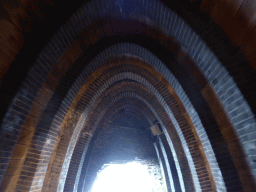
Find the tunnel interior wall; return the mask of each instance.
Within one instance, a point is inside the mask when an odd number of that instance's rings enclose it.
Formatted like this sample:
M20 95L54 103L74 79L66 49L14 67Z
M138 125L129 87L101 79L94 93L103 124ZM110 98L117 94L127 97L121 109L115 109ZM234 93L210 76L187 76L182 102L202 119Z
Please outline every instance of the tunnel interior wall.
M97 126L98 114L112 107L106 103L93 111L101 95L121 81L130 83L120 94L120 98L139 98L149 112L145 114L137 107L130 111L142 116L146 130L157 119L162 126L169 146L179 162L174 165L182 170L189 168L189 172L181 171L182 176L188 178L187 189L192 186L193 190L224 191L253 191L255 187L255 93L255 74L252 68L254 61L245 43L242 47L246 57L225 39L211 19L204 20L194 17L193 13L176 7L169 9L167 4L155 1L124 2L121 12L120 5L110 1L93 1L82 5L42 48L40 53L34 57L33 63L24 64L22 71L11 82L11 88L7 82L24 63L22 55L25 51L21 52L3 80L1 86L1 106L3 106L1 116L1 190L46 191L72 191L74 186L79 184L76 178L81 172L81 166L87 157L86 150L81 150L82 146L87 149ZM116 116L126 108L121 104L113 108ZM71 189L66 188L65 182L72 178ZM73 176L70 171L73 165L76 169ZM119 96L109 96L110 101ZM203 26L196 28L200 22ZM49 179L56 177L55 181Z

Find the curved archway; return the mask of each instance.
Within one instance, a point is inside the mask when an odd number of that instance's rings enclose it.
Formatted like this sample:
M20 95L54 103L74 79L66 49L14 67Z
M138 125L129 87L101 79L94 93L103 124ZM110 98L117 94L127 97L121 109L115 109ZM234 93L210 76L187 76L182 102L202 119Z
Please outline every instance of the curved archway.
M181 134L185 135L185 127L189 128L193 141L198 143L194 146L202 157L195 156L191 158L193 163L198 162L209 165L210 169L205 168L215 181L216 190L225 190L223 181L216 179L222 176L227 189L231 191L235 189L239 190L246 189L250 190L254 188L254 178L251 174L254 170L254 144L253 137L255 122L252 105L247 103L241 91L229 73L200 37L176 14L160 3L155 1L148 1L144 7L145 2L139 2L137 7L125 1L124 13L120 13L120 6L111 1L96 1L83 5L60 30L44 49L17 93L4 118L1 129L3 137L2 146L11 146L10 150L6 153L3 168L3 173L7 173L5 180L9 179L8 174L15 162L19 162L15 173L19 178L12 177L17 185L25 190L34 190L42 188L46 172L53 167L52 161L58 157L55 153L62 136L66 134L69 135L66 141L77 141L79 132L73 132L75 126L83 126L79 119L87 116L93 106L93 102L100 94L97 89L102 91L116 81L100 86L112 74L123 74L126 79L132 79L146 85L156 95L163 106L171 108L167 111L169 118L173 112L171 120L175 127L181 127ZM165 55L153 50L154 54L139 45L125 44L115 45L104 51L88 64L90 60L89 53L100 51L92 45L101 43L103 33L99 31L98 36L87 38L81 32L86 29L85 34L93 30L87 27L93 20L106 15L116 18L128 19L133 18L160 31L157 35L153 33L147 34L155 44L163 44ZM119 68L114 66L116 62L139 62L135 59L130 60L126 58L134 55L147 61L150 65L143 68L141 64L126 66ZM203 187L203 175L200 182L195 183L197 191ZM66 123L72 124L73 128L68 132L63 131ZM85 62L88 66L79 76ZM117 29L109 29L108 37ZM21 148L23 152L17 159L17 153ZM111 58L119 55L125 55L116 60ZM195 170L194 180L199 174L199 170ZM171 38L175 39L180 45L173 44ZM106 61L110 66L100 67ZM138 77L132 78L132 73L138 73ZM227 163L230 167L231 172L225 169ZM213 168L219 168L220 172L213 172ZM77 28L69 28L81 22ZM183 143L189 143L186 135ZM146 74L144 70L148 70L151 74ZM68 151L66 147L62 155ZM85 106L90 107L84 112ZM238 149L239 155L233 149ZM51 49L54 45L58 49ZM68 156L71 158L73 150ZM4 189L7 184L2 183ZM99 78L104 72L106 75ZM95 50L89 51L93 46ZM94 8L100 11L92 11ZM82 18L87 18L86 22ZM188 38L192 33L192 38ZM167 53L172 53L169 57ZM127 71L131 73L121 73ZM148 11L149 7L152 11Z

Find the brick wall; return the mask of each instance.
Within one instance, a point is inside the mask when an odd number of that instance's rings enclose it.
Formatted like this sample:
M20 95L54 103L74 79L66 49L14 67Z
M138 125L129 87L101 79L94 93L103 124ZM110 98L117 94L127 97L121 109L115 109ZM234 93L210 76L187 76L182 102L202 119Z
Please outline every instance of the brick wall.
M107 101L105 97L104 102L108 103L108 99ZM110 93L113 94L113 90L110 90ZM116 110L112 110L114 109L112 107L110 111L114 111ZM184 168L188 166L183 165L183 169ZM118 88L115 89L119 90L121 88L116 89ZM119 93L118 95L118 91L117 92L118 96L119 95L120 95ZM105 106L101 104L100 106ZM105 119L107 118L105 117L104 117ZM184 164L184 162L181 163ZM127 98L127 93L126 96ZM144 111L146 112L145 109ZM91 127L90 125L89 127ZM126 87L127 87L127 86L126 85ZM132 90L132 87L131 88ZM125 95L124 94L124 96L125 96ZM111 100L111 99L110 98L110 100ZM114 100L115 102L115 99ZM122 105L122 102L121 103ZM170 122L169 121L169 123L170 123ZM173 135L173 137L174 137L174 136ZM181 149L180 148L180 150L181 150ZM180 155L180 154L179 153L179 155ZM184 169L184 171L185 171L185 170ZM73 175L73 177L74 177L74 176ZM188 181L188 180L187 179L187 181ZM188 186L189 188L189 185Z
M60 134L67 115L72 112L88 86L90 81L95 81L91 89L98 90L93 97L86 97L85 106L99 96L103 90L118 80L131 79L140 82L156 95L172 122L180 138L188 160L196 188L199 190L204 187L197 166L193 165L199 160L206 163L205 168L213 178L210 182L215 183L217 190L225 192L224 182L228 190L244 188L251 190L254 182L250 172L254 175L255 153L254 137L255 129L254 105L252 79L247 80L246 75L247 70L238 71L243 67L233 54L231 61L218 57L218 52L213 52L203 40L176 14L157 2L146 1L138 2L137 13L132 16L137 19L140 15L147 16L148 20L142 19L145 23L149 24L165 34L151 39L168 48L162 50L162 53L181 54L181 58L167 57L159 51L146 49L134 44L122 44L113 46L100 54L93 60L87 66L78 78L83 65L81 60L87 57L87 64L90 59L86 53L77 60L82 52L82 49L97 42L97 38L80 42L74 40L95 18L109 14L119 13L120 9L114 2L94 1L80 8L50 41L41 52L13 100L2 122L1 131L1 181L5 173L5 181L18 177L14 179L17 183L17 189L32 190L36 191L41 189L49 162L53 151L58 145ZM160 84L154 79L136 73L141 70L136 66L130 68L124 73L117 67L101 69L106 75L101 77L96 73L90 74L106 60L120 54L132 54L145 60L162 74L157 76L152 68L150 72L161 79ZM166 36L177 41L179 45L172 47L164 42ZM203 156L197 158L190 155L194 149L192 143L197 141L196 151ZM104 84L105 79L109 78L110 73L116 76ZM192 70L188 68L193 60L196 67ZM122 10L126 13L132 13L128 6ZM80 63L76 72L71 66ZM197 81L198 74L204 78L204 84L202 80ZM185 134L185 127L190 127L189 133ZM178 103L179 108L175 109L176 104L172 104L173 100ZM230 170L225 169L227 163L231 166ZM227 64L235 60L235 66ZM14 164L18 165L14 170L10 170ZM95 49L93 53L98 53L100 49ZM85 81L88 84L83 86L84 91L81 88ZM232 138L228 137L229 132L234 136ZM183 60L184 56L192 61ZM203 150L199 150L198 146L202 146ZM238 155L234 149L240 150ZM252 185L247 185L248 179ZM221 171L214 172L214 168ZM178 68L173 68L176 63ZM67 62L67 58L73 58ZM17 151L23 151L19 155ZM224 180L220 179L222 174Z

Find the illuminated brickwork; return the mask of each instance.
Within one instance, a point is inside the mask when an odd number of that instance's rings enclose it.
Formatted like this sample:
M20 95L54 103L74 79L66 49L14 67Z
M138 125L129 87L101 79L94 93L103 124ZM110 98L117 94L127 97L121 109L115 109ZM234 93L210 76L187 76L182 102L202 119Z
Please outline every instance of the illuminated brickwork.
M93 146L104 145L107 149L102 151L111 151L115 142L128 153L134 146L141 157L149 155L157 157L153 144L156 140L149 128L157 122L163 128L163 134L158 146L158 156L166 170L171 187L178 191L255 191L256 165L256 148L255 141L256 125L255 114L256 110L255 37L251 1L231 5L222 1L209 2L205 1L182 1L176 4L166 1L144 0L138 1L114 0L76 1L72 3L59 1L26 1L21 0L13 4L6 1L0 4L2 9L0 24L1 49L0 58L1 95L0 182L0 191L71 191L82 189L93 176L87 178L86 173L90 158L97 152ZM122 134L118 140L106 135L112 131L114 136L121 132L111 130L111 127L136 127L136 131L129 133L131 141ZM142 138L136 146L136 138ZM134 144L128 146L123 140ZM179 178L171 178L176 174Z

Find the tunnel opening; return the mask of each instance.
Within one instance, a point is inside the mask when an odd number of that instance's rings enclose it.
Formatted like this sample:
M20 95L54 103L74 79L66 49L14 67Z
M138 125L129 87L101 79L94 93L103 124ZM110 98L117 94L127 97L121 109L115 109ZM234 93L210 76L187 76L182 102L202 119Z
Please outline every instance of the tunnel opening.
M108 164L104 164L101 169L98 173L93 185L91 192L99 192L103 191L110 192L117 192L121 191L126 192L130 191L139 192L143 191L144 192L166 192L166 184L159 164L152 160L141 160L136 157L135 161L118 161L112 162Z

